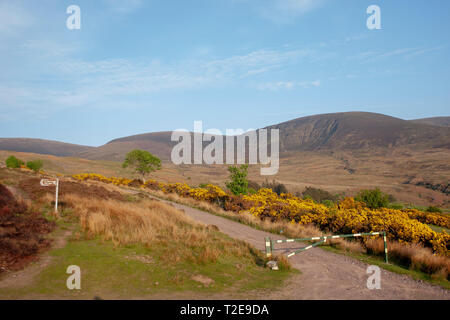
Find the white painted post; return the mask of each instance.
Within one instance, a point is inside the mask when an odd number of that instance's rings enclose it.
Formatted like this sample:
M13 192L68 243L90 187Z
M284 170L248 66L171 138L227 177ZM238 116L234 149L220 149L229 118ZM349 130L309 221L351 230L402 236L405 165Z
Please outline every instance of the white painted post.
M48 186L55 185L55 213L59 212L58 211L58 203L59 185L59 180L57 177L56 180L42 179L41 178L40 185L45 187Z
M58 201L59 185L59 180L57 177L56 182L56 189L55 204L55 213L58 213Z

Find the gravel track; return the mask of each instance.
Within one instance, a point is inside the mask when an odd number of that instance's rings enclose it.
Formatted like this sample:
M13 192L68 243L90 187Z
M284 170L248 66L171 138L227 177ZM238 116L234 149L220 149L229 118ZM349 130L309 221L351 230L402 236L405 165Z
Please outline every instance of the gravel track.
M347 256L334 253L316 247L289 258L292 266L301 271L301 274L294 275L283 288L269 293L265 292L258 298L265 299L383 299L391 300L398 299L427 299L450 300L450 291L440 287L421 281L415 280L408 276L398 274L381 269L381 289L369 290L366 285L369 274L366 273L368 264ZM260 250L264 250L264 237L270 237L283 240L284 237L255 229L240 223L180 204L163 200L184 211L184 212L194 220L208 225L216 225L220 231L234 238L248 242ZM294 244L284 244L283 248L299 248L305 245L300 243Z

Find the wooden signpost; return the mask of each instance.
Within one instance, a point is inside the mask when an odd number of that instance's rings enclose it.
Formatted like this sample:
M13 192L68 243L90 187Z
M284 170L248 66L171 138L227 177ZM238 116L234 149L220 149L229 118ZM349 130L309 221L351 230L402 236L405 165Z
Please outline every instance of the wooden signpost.
M54 185L56 186L55 199L55 213L59 212L58 211L58 201L59 183L59 179L54 180L46 179L41 179L40 184L42 186L49 186Z

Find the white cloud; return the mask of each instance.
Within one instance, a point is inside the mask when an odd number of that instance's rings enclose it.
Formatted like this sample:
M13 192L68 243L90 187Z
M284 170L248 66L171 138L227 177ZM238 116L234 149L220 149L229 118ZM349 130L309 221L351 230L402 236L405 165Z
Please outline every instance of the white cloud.
M236 81L242 78L260 75L275 69L285 67L302 59L311 57L314 53L303 50L294 50L282 51L263 49L240 55L235 55L230 57L208 60L200 60L182 61L173 65L166 65L158 61L135 61L124 59L113 59L89 62L85 61L68 60L57 64L58 71L68 77L75 77L75 81L80 85L96 92L105 92L105 94L132 94L147 93L167 90L192 88L211 85L223 82Z
M41 72L45 70L45 80L37 82L28 81L0 82L0 108L3 112L19 109L29 113L38 108L45 114L63 108L99 107L108 105L112 108L117 107L126 100L128 105L134 101L147 101L155 93L163 93L218 86L242 84L243 78L258 78L271 71L285 69L304 61L314 61L317 52L300 49L277 50L261 49L238 55L212 59L207 57L181 61L173 64L169 64L156 60L120 59L110 59L94 61L68 58L72 49L61 47L51 42L28 42L22 46L30 57L32 52L43 52L35 56L40 65L28 76L31 80L34 74L39 80ZM266 90L273 90L316 87L320 85L320 80L306 82L284 82L261 85L255 89ZM44 54L54 54L48 59L41 59Z

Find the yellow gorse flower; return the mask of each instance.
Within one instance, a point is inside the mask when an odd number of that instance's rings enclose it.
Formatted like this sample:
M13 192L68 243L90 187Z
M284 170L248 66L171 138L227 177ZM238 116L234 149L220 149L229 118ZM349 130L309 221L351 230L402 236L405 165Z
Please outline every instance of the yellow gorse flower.
M431 248L436 252L445 255L449 255L450 235L445 232L435 232L427 224L433 224L450 229L450 217L434 213L423 212L415 209L396 209L384 208L372 210L350 197L344 199L336 206L331 208L308 199L301 199L290 194L277 195L270 189L262 188L256 194L242 196L243 201L250 205L249 212L255 216L277 220L285 220L303 225L313 224L324 230L334 233L354 233L380 231L386 231L390 238L401 242L414 243L420 243ZM227 202L238 198L229 194L219 187L211 184L201 187L191 187L184 183L165 183L149 180L140 187L163 191L167 193L175 193L181 196L222 205ZM122 178L112 177L108 178L98 174L86 173L72 176L79 181L94 180L112 184L128 186L133 180Z

